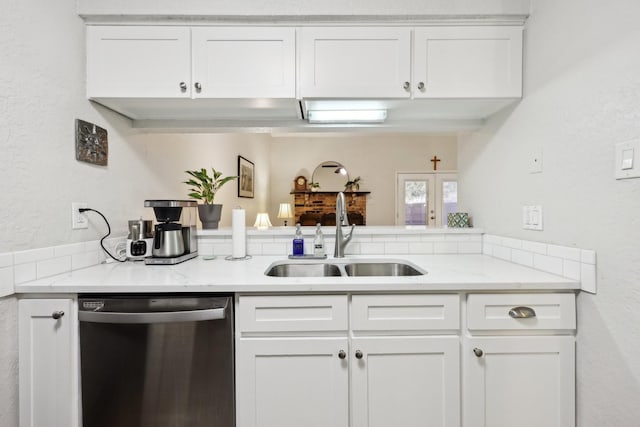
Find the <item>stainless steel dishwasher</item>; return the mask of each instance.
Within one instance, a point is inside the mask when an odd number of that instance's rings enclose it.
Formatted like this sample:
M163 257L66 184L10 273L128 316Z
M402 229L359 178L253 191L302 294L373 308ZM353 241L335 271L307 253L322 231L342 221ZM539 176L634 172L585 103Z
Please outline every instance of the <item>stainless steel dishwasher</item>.
M82 413L83 427L231 427L235 426L233 322L233 299L231 295L140 295L80 295L79 302Z

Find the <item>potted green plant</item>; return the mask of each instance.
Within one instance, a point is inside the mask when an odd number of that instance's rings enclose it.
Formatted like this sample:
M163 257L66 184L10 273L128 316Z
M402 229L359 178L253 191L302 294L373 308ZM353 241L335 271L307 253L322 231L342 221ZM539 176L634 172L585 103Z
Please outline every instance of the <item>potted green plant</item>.
M189 197L202 201L203 203L198 205L199 216L204 229L217 229L221 217L222 205L213 203L216 193L224 184L237 178L237 176L232 176L222 177L222 172L216 170L212 167L213 176L209 175L206 169L203 168L199 170L185 171L191 178L187 181L183 182L189 186Z
M359 182L361 181L361 177L359 176L351 180L347 181L345 184L345 191L358 191L359 189Z
M319 191L320 187L320 184L316 182L310 182L309 185L309 187L312 192L316 192Z

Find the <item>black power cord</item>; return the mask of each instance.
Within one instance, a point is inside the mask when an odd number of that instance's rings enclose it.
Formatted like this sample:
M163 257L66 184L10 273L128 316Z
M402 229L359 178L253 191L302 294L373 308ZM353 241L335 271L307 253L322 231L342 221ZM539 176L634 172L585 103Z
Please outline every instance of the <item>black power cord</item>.
M109 236L111 232L111 228L109 223L104 215L100 212L94 209L88 208L79 208L79 212L82 213L89 211L95 212L101 216L105 222L107 226L108 230L107 234L102 237L100 241L100 244L105 253L109 255L115 261L124 263L127 260L122 260L117 258L110 253L105 247L103 241Z

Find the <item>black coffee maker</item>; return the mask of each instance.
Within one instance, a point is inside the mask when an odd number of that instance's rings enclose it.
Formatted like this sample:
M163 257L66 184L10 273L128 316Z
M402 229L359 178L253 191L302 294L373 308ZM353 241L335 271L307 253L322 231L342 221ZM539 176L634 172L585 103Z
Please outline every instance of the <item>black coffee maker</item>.
M176 264L197 256L196 222L197 218L197 202L181 200L145 200L145 207L153 207L157 223L154 227L154 234L151 257L145 259L145 264Z

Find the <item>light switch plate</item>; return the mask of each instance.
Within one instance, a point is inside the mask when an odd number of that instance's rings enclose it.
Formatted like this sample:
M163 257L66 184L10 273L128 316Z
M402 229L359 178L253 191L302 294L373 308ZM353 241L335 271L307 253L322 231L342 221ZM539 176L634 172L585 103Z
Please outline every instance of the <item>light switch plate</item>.
M636 178L640 177L640 139L632 140L615 144L615 157L614 172L615 178L619 180L622 179Z
M543 230L543 215L542 206L538 205L529 205L527 206L523 206L523 229L534 230L539 231Z

